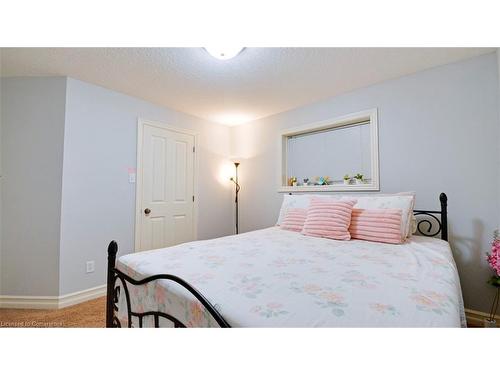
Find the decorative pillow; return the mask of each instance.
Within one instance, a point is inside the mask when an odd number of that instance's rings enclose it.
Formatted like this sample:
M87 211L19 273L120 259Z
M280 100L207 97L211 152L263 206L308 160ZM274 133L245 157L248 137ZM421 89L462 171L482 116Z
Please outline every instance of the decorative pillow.
M388 194L365 196L360 196L358 197L350 196L351 199L357 198L357 202L354 208L371 209L401 209L402 213L401 228L401 237L402 241L411 236L412 232L411 218L413 215L413 211L415 203L415 194L411 192L406 193Z
M287 212L291 208L299 208L308 209L312 195L308 194L297 194L291 195L287 194L283 196L283 200L278 219L276 225L281 225L284 218Z
M330 195L308 194L294 194L292 195L288 194L283 195L283 200L278 219L276 225L280 226L283 220L288 209L293 208L303 208L307 209L309 207L311 198L315 197L318 198L330 199L341 200L345 198L344 196L340 195ZM357 198L349 197L345 199L349 200L355 199Z
M308 210L304 208L289 208L286 213L282 222L280 226L281 229L300 232L303 228L307 215Z
M348 230L350 224L352 209L357 200L337 200L335 199L311 197L306 220L301 233L305 235L335 239L340 240L350 240L351 236Z
M381 242L395 244L399 244L403 242L401 235L402 209L365 209L353 208L351 217L351 221L349 231L353 239L358 239L376 242Z

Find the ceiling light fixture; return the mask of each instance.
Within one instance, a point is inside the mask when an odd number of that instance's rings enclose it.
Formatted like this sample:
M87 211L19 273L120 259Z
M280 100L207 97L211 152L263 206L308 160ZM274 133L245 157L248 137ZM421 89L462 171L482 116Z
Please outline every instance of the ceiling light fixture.
M218 59L223 60L227 60L233 58L239 54L244 48L245 47L230 47L218 48L204 47L204 48L209 54Z

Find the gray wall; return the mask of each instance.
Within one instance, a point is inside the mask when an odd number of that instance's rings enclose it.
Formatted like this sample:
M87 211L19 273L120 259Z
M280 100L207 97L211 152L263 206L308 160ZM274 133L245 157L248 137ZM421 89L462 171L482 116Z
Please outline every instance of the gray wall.
M68 77L66 111L66 123L64 143L64 168L62 209L60 269L60 293L65 294L105 284L106 249L110 239L118 240L120 256L134 250L135 206L135 185L128 182L127 168L136 166L137 117L163 122L178 127L191 129L199 133L199 175L198 200L199 204L198 237L204 239L233 234L231 188L229 184L221 185L217 179L220 167L227 161L229 153L229 127L216 125L191 116L156 106L141 100L73 79ZM85 274L85 262L94 259L96 266L94 273Z
M2 91L1 87L2 85L2 81L0 77L0 295L2 295L2 260L3 256L2 247L2 192L3 181L2 176L3 172L2 153L2 111Z
M498 88L499 92L498 99L498 104L499 118L500 116L500 48L497 48L497 53L496 51L497 59L497 65L498 71L497 69L498 77ZM500 171L500 157L499 159L499 163L496 169ZM500 185L500 172L498 175L499 183L499 187ZM499 224L500 222L500 210L499 212ZM499 197L500 195L500 190L499 192Z
M1 78L1 158L2 162L1 261L0 294L34 296L40 295L57 296L105 284L106 248L111 238L119 241L120 255L132 252L134 247L135 207L135 184L128 183L128 168L136 166L137 119L141 117L196 131L199 135L198 238L205 239L231 234L233 230L231 187L229 183L221 184L217 175L229 156L229 128L151 104L132 97L69 78ZM95 260L95 273L85 273L85 262Z
M451 244L459 270L466 307L487 311L494 291L485 283L490 274L485 261L485 251L489 250L492 233L499 223L500 198L499 145L500 140L498 68L496 53L432 69L372 86L231 129L233 152L247 158L240 167L242 189L241 194L240 227L245 231L266 227L275 224L282 199L276 188L279 176L277 144L280 130L376 107L379 115L380 181L382 192L417 191L417 208L439 208L438 195L443 191L448 194L449 204Z
M66 82L66 78L2 78L0 82L1 100L0 104L2 136L1 151L2 168L1 215L2 229L1 244L1 295L59 295L59 250L64 124L64 114Z

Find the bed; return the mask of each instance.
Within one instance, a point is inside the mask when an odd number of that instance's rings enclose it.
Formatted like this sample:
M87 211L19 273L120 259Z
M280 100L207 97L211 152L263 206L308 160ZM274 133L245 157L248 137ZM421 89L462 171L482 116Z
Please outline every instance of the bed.
M113 241L108 248L108 280L107 327L412 327L465 327L465 320L460 283L456 267L447 239L446 195L441 194L441 211L413 211L422 218L417 225L421 236L413 236L403 244L395 245L358 240L340 241L307 236L275 227L211 240L191 242L167 248L125 255L116 260L117 244Z

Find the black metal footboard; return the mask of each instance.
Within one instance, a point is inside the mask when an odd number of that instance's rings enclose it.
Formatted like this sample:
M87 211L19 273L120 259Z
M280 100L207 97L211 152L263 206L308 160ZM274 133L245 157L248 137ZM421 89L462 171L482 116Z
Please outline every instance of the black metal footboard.
M186 326L177 318L169 314L158 311L136 312L132 311L131 301L127 283L134 285L143 285L156 280L169 280L185 288L199 301L214 320L218 323L221 328L229 328L230 326L209 301L198 291L192 286L184 280L174 275L166 274L161 274L155 275L139 280L134 279L117 269L115 266L118 247L116 242L112 241L108 247L107 289L106 320L106 328L116 328L121 327L120 321L114 313L119 310L117 305L121 291L120 286L115 284L120 280L125 294L127 309L127 326L132 329L132 318L137 317L139 324L139 328L143 328L143 321L144 317L152 316L154 319L154 326L159 327L160 318L164 318L173 323L175 328L185 328Z

